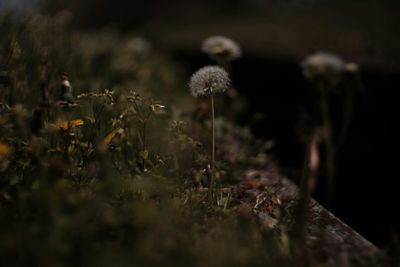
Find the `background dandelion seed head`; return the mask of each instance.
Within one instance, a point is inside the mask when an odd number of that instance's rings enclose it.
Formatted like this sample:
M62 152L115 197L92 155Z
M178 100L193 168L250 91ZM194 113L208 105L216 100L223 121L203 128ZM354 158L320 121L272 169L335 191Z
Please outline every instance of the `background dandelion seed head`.
M337 56L333 54L323 52L319 52L309 56L304 60L302 61L301 66L302 67L304 76L311 81L315 81L319 79L330 79L328 80L336 79L339 75L343 73L345 69L345 64L342 59Z
M212 58L216 58L228 61L231 61L241 57L242 52L240 46L236 42L229 38L222 36L213 36L206 38L203 42L201 46L201 50Z

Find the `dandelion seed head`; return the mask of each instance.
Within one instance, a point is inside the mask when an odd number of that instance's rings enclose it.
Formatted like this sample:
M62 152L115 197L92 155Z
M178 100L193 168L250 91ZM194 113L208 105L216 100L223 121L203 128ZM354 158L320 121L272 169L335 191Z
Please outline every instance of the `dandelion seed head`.
M355 73L359 72L359 68L358 64L352 62L350 63L345 64L345 71L348 73Z
M231 85L231 81L227 72L223 68L216 66L207 66L200 69L192 75L189 83L189 87L192 95L195 97L206 96L211 95L215 93L224 92Z
M230 61L240 58L241 54L242 54L240 46L236 42L229 38L221 36L213 36L206 38L203 42L200 49L211 57L216 59L220 59Z
M313 54L308 57L302 61L301 66L302 67L304 76L313 82L321 80L325 80L329 82L333 82L337 81L340 76L345 70L345 63L338 57L329 53L320 52Z

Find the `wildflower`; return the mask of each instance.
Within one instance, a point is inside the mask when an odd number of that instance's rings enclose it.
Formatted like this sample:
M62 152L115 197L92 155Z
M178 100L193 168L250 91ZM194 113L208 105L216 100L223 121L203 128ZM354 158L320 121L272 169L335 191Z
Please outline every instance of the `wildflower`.
M65 131L72 128L76 128L76 127L84 125L84 121L81 119L75 119L77 120L66 121L58 122L56 125L56 127L60 129Z
M141 96L135 91L132 90L132 92L131 90L127 98L128 102L132 103L139 102L142 100Z
M64 152L68 154L75 154L73 153L77 152L77 148L75 144L71 144L66 147L62 147L58 146L55 150L50 150L51 152L55 151L60 152Z
M155 102L150 105L150 106L153 113L160 115L160 114L164 114L165 112L165 105L163 105Z
M201 46L201 50L207 54L212 58L216 59L217 61L221 60L229 62L236 59L240 57L242 52L240 46L233 40L226 37L220 36L213 36L206 38L203 42Z
M303 71L304 76L308 79L313 82L318 82L323 81L328 83L333 84L338 81L341 75L345 70L345 63L338 57L332 54L322 52L318 52L306 58L301 64Z
M215 94L213 93L223 92L227 90L231 83L228 73L222 68L217 66L207 66L202 68L192 75L189 85L191 93L194 97L207 96Z
M118 128L109 133L104 139L104 143L108 145L117 138L118 138L119 136L120 140L124 141L126 139L126 135L124 129L122 128Z
M0 157L4 157L8 156L11 152L11 150L10 146L6 145L8 144L2 143L0 141Z

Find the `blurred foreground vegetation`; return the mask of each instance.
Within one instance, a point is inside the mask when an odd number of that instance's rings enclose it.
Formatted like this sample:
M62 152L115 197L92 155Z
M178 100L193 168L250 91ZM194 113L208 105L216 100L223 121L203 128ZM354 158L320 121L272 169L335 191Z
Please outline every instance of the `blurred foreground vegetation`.
M260 161L265 164L266 156L259 153L269 145L254 140L248 130L236 128L227 119L217 118L218 159L215 176L219 185L216 192L209 192L207 166L209 162L209 123L207 103L197 104L188 94L186 74L166 56L158 51L146 40L138 36L122 37L113 31L81 34L71 31L68 26L69 15L61 13L54 17L32 16L23 19L7 14L0 16L0 113L0 266L9 266L240 266L291 265L284 233L281 240L262 227L251 215L251 207L241 205L232 196L227 186L238 182L237 170L244 164Z

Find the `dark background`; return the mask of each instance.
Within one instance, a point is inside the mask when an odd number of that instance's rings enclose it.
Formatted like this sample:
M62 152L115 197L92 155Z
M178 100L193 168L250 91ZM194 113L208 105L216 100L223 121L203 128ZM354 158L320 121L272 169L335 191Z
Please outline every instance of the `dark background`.
M80 30L89 31L111 26L122 33L134 32L148 38L161 49L171 53L189 72L212 62L199 51L199 43L205 37L216 34L225 35L239 41L244 51L243 58L233 64L234 83L242 96L249 100L248 109L241 119L242 124L251 123L251 128L257 136L275 141L276 158L288 176L296 181L303 162L304 147L296 131L300 117L300 110L310 104L310 86L302 77L298 62L312 51L321 50L335 53L347 60L359 63L365 90L358 94L355 103L355 111L345 146L338 154L336 185L332 212L356 230L376 244L382 246L388 243L399 228L400 203L398 196L398 162L399 144L398 117L399 112L398 85L400 81L400 36L398 27L400 23L400 3L395 0L370 1L366 0L264 0L203 0L199 1L177 0L117 1L97 0L43 1L15 0L0 0L0 10L10 7L17 8L21 13L35 9L47 14L55 14L63 10L71 11L73 25ZM322 200L321 185L315 195L318 200ZM340 105L333 107L334 112L340 112ZM251 118L260 113L258 121Z

